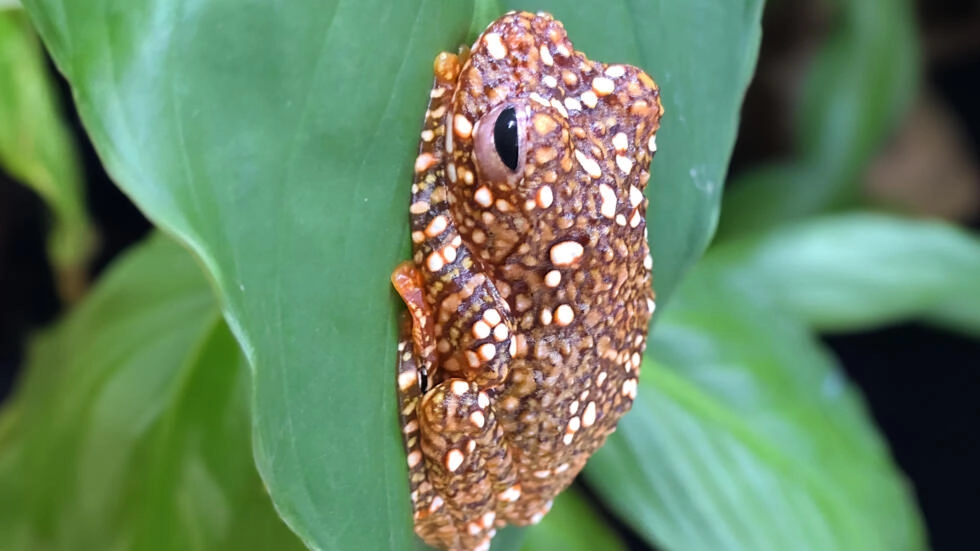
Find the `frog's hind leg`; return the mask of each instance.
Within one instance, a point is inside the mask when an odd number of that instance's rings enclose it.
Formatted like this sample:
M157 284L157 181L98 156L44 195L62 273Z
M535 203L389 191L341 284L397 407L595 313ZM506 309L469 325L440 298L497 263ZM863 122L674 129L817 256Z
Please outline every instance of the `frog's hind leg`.
M454 520L442 506L443 502L427 479L426 466L421 449L419 424L417 411L421 396L419 367L417 357L413 349L411 319L407 316L402 321L398 346L397 375L399 415L403 432L403 440L407 456L414 527L417 534L429 544L449 548L456 540L456 529Z
M422 453L428 480L453 517L457 540L450 548L470 550L489 549L489 543L498 524L496 514L499 503L517 501L521 492L512 464L512 459L506 447L501 445L504 438L502 428L498 425L487 393L479 388L477 384L460 379L450 379L439 384L424 395L418 408ZM438 498L434 498L429 507L441 504Z

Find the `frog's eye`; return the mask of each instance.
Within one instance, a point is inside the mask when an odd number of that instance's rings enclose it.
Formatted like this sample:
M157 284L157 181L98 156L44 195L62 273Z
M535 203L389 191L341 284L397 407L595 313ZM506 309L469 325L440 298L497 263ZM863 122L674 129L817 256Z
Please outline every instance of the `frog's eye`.
M493 181L513 181L519 178L523 171L525 148L524 118L522 111L513 105L505 104L495 108L482 117L477 125L474 148L476 164L481 177Z
M519 149L518 126L516 112L513 107L507 107L500 112L494 125L494 143L497 154L506 166L512 171L516 170L518 162Z

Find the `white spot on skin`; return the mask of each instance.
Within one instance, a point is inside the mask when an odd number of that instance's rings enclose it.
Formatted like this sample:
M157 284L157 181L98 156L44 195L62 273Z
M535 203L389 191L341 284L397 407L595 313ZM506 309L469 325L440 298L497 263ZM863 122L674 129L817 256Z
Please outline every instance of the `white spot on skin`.
M462 465L464 458L464 454L460 450L452 449L446 454L445 461L445 466L449 472L454 472Z
M625 216L622 214L618 214L615 219L616 223L621 226L625 226L627 222Z
M591 91L585 91L580 97L583 104L590 108L596 107L598 100L596 94Z
M494 339L498 342L502 342L507 338L509 334L509 330L505 324L498 324L493 331Z
M488 395L484 392L480 392L478 395L478 406L484 409L488 407L490 403Z
M649 313L652 314L655 312L656 305L654 301L650 299L647 299L647 302Z
M569 466L567 463L564 463L560 465L555 469L556 474L560 474L568 470ZM550 504L548 508L550 509Z
M574 265L580 260L584 253L584 247L576 241L564 241L552 246L550 250L550 259L553 265L560 267L566 267Z
M579 403L577 399L570 404L569 410L569 414L574 416L577 412L579 407Z
M434 132L431 130L427 129L427 130L422 131L420 135L421 139L426 142L431 142L434 138Z
M648 150L652 153L657 151L656 137L656 133L649 138L648 145Z
M425 235L423 232L419 231L414 231L411 236L412 238L413 243L420 243L425 240Z
M643 201L644 197L642 192L635 186L631 184L629 192L630 203L632 207L637 207Z
M550 309L544 308L540 314L540 320L543 326L547 326L551 324L552 320L552 313Z
M643 265L646 270L651 270L652 268L652 258L649 254L644 258Z
M456 259L457 255L457 249L450 245L441 250L441 254L446 263L452 263Z
M601 169L596 161L588 157L577 149L574 152L575 157L582 168L594 179L601 177Z
M542 61L546 66L553 66L554 61L546 45L542 45L539 49L539 53Z
M640 217L639 209L635 209L631 217L630 222L630 226L635 229L639 224L641 220L641 215Z
M492 308L483 313L483 318L486 322L492 326L496 326L497 324L501 323L502 319L499 313L496 309L492 309Z
M521 489L519 485L515 485L502 492L498 496L498 500L506 502L513 502L520 498L521 494Z
M469 384L466 382L461 380L457 380L452 382L450 388L453 393L458 396L462 396L466 394L469 390Z
M557 80L554 76L550 75L545 75L542 79L543 83L550 88L556 88L558 83Z
M488 187L484 186L479 187L474 194L474 200L480 205L484 207L490 207L493 203L493 196Z
M517 340L513 338L510 342L508 347L508 351L511 357L515 357L517 352Z
M564 99L564 104L568 111L582 111L582 104L578 100L574 98L569 97Z
M436 162L434 156L428 152L420 154L416 159L415 166L415 173L421 173L427 170L433 166Z
M552 107L560 113L564 118L568 119L568 114L561 102L554 98L553 98L550 103Z
M547 185L544 185L537 190L535 202L541 208L547 208L551 206L553 202L553 192L551 187Z
M568 326L574 319L574 313L571 307L567 304L561 304L555 311L555 320L559 326Z
M418 380L416 370L402 372L398 376L398 383L399 387L402 391L406 391L416 384L417 380Z
M417 431L419 426L416 420L412 420L403 427L403 431L405 434L409 434L413 433Z
M602 385L605 381L607 377L607 373L604 371L597 376L596 383L597 386L602 386Z
M500 35L496 33L488 33L484 35L484 40L488 53L495 59L500 60L507 56L507 49L502 42Z
M437 252L433 252L428 256L426 264L428 270L434 273L440 271L444 266L444 260L442 256Z
M602 77L595 77L592 82L592 90L599 96L605 96L611 94L615 89L615 83L608 78Z
M430 512L434 512L440 508L444 505L444 500L440 496L436 495L433 499L430 505L429 510Z
M545 285L552 288L556 287L560 284L561 280L561 273L557 270L552 270L546 274L544 279Z
M585 427L589 427L593 425L596 419L596 407L595 402L590 402L586 407L582 417L582 425Z
M551 475L551 471L549 470L538 470L533 473L533 474L536 478L540 478L542 479L547 478Z
M496 351L496 346L491 343L485 343L478 348L477 353L482 361L487 362L494 358Z
M599 187L599 191L602 202L600 208L600 212L604 217L612 219L616 216L617 202L617 198L614 190L609 186L605 184L601 184Z
M605 69L605 75L611 78L617 78L622 77L625 73L625 68L621 65L612 65Z
M528 96L531 100L536 102L545 107L550 107L551 103L536 92L531 92Z
M496 519L496 515L494 511L489 511L485 513L481 519L481 523L484 528L490 528L493 524Z
M482 320L478 320L473 324L472 328L472 332L473 336L477 339L484 339L488 337L491 333L491 329L489 325Z
M475 411L470 414L469 418L472 424L479 428L483 428L485 424L485 418L484 414L480 411Z
M453 163L448 163L446 170L447 170L447 174L449 179L452 183L457 183L456 165Z
M448 221L446 217L442 215L439 215L432 219L425 229L425 235L431 238L440 235L448 226Z
M626 134L622 132L620 132L613 136L612 142L617 153L621 153L625 152L628 148L628 138Z
M430 207L429 203L425 201L419 201L412 204L409 209L411 214L420 214L424 213L428 211Z
M570 445L572 442L574 438L574 433L569 432L564 435L563 439L563 443L566 445Z
M570 52L566 46L562 43L556 45L556 52L560 55L564 57L568 57L570 54Z
M633 161L630 159L622 155L616 155L616 163L619 168L625 175L629 175L633 167Z
M567 430L574 433L578 431L581 425L581 421L580 421L579 417L575 416L570 419L567 428Z
M416 467L422 459L422 454L417 449L408 454L407 459L407 464L410 469Z
M479 534L482 530L482 527L478 524L474 522L468 523L467 529L470 535L475 536Z

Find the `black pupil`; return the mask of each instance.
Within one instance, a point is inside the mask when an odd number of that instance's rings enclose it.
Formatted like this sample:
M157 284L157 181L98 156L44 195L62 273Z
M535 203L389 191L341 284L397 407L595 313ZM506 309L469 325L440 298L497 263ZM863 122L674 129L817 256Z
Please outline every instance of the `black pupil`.
M517 170L519 151L518 124L515 110L512 106L502 110L495 123L494 128L494 142L497 153L504 164L512 171Z

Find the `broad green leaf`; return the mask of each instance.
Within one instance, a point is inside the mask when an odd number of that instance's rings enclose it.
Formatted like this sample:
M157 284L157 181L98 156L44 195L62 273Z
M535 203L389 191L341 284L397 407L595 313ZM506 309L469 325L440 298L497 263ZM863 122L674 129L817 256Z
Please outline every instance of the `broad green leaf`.
M85 209L80 170L72 138L60 113L54 88L49 75L45 56L25 14L19 9L7 9L0 3L0 168L38 193L51 209L54 221L48 239L48 252L56 271L58 287L62 298L71 302L81 297L87 285L86 265L94 246L94 232Z
M625 551L626 547L609 525L605 523L584 495L577 488L573 487L556 497L551 512L538 524L527 529L522 551Z
M925 539L913 497L866 413L858 393L803 325L727 285L722 272L700 263L681 287L670 308L660 320L650 346L634 410L621 421L619 429L586 467L586 477L607 504L650 542L667 550L873 550L892 551L925 549Z
M714 234L727 167L737 131L739 112L744 92L754 72L761 32L762 0L737 0L721 2L714 0L650 0L643 2L616 1L597 4L592 9L570 0L544 0L533 7L554 13L565 25L576 48L587 53L590 58L606 62L628 62L643 68L659 84L665 112L657 139L658 151L652 165L647 194L651 202L647 218L654 261L654 284L661 307L686 272L701 255ZM506 9L529 9L518 1L504 0Z
M30 0L25 3L56 62L71 83L80 114L110 174L153 221L193 249L215 283L226 318L254 370L255 456L281 517L312 547L323 549L406 549L412 544L406 470L396 421L394 383L395 317L402 309L387 280L392 267L407 255L407 194L434 57L441 50L456 50L470 28L472 5L452 1L356 2L299 0L275 5L255 0L194 0L182 4L159 0ZM742 94L753 65L758 41L760 0L723 6L702 0L689 3L653 3L631 10L567 3L541 6L559 12L577 45L598 60L642 61L663 86L668 113L657 163L675 167L655 176L651 221L658 258L658 289L662 298L699 254L711 233Z
M250 452L249 373L236 343L222 320L209 286L189 254L168 239L156 235L115 265L83 303L57 326L40 337L31 348L26 377L0 423L0 549L303 549L302 545L277 516L257 474Z
M806 80L799 109L798 147L800 157L784 166L764 167L740 177L726 197L720 232L724 237L762 229L856 202L860 194L859 184L865 168L906 112L918 89L920 56L912 8L908 0L835 0L838 16L831 36L817 54Z
M758 303L770 303L821 331L856 330L895 322L912 317L929 317L940 323L980 336L980 239L948 224L869 214L854 214L824 217L785 227L777 231L735 240L713 249L705 259L705 263L723 271L735 292Z

